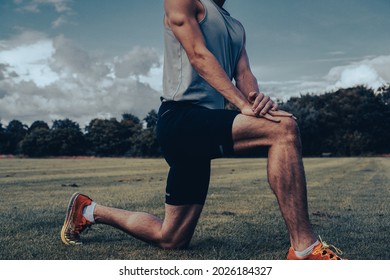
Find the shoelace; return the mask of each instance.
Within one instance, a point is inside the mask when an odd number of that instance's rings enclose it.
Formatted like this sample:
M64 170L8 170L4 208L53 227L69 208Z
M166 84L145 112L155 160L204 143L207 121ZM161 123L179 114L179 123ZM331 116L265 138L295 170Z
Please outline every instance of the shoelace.
M329 248L335 249L334 250L338 255L342 255L343 254L342 250L331 244L328 245L324 240L323 242L321 236L319 236L319 241L320 239L321 246L320 250L325 250Z

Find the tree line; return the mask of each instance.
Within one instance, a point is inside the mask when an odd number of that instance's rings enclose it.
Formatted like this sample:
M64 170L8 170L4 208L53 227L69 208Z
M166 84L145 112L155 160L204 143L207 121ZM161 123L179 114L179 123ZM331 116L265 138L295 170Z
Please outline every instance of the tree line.
M45 121L36 121L32 123L30 127L17 120L11 120L5 129L0 123L0 154L9 154L33 157L64 156L86 156L109 157L133 156L134 157L157 157L161 156L161 152L155 136L155 129L157 122L157 114L155 110L151 110L142 122L138 117L128 113L123 114L120 122L116 118L106 119L92 119L83 131L78 124L70 119L58 120L54 120L51 128Z
M377 94L373 90L362 86L339 90L318 95L308 94L290 98L287 102L280 102L280 108L294 114L297 118L301 133L304 156L358 156L390 154L390 86L384 86ZM79 124L69 119L53 121L51 127L45 121L35 121L29 127L18 120L11 120L5 128L0 122L0 154L8 154L33 157L66 156L86 156L109 157L119 156L136 157L161 157L161 152L155 133L157 121L157 112L153 110L142 120L126 112L119 121L115 118L107 119L93 119L84 129L80 128Z
M320 95L307 94L291 98L285 103L281 104L281 108L294 114L298 119L298 123L300 128L303 148L303 156L310 156L332 155L337 156L363 156L387 154L390 153L390 86L388 85L378 89L377 94L371 89L361 86L345 89L340 89L334 92L330 92Z

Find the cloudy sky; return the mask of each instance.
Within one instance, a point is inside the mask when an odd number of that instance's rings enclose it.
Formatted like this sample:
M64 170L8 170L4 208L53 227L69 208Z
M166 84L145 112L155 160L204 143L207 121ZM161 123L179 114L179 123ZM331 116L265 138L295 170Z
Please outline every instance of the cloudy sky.
M149 111L158 108L162 82L163 47L162 34L163 0L0 0L0 120L5 126L11 119L17 119L28 125L35 120L43 120L51 124L51 120L69 118L84 126L93 118L120 117L122 113L132 113L143 119ZM339 88L362 84L375 88L390 82L390 0L227 0L225 8L245 26L247 34L247 47L253 72L258 78L261 89L275 98L286 99L304 92L321 93Z

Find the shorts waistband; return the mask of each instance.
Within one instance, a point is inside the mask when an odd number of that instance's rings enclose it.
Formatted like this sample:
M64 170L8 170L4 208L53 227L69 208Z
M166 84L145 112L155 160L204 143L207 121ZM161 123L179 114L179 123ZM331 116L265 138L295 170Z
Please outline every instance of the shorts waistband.
M197 105L191 102L185 101L163 101L160 106L158 114L158 117L160 117L165 113L168 111L178 108L182 109L183 108L199 108L208 109L202 106L198 105Z

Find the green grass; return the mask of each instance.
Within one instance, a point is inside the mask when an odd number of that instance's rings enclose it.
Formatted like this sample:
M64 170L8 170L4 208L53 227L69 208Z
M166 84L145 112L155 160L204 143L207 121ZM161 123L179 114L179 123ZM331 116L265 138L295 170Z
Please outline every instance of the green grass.
M162 250L143 243L113 228L98 224L83 236L84 245L75 247L62 245L59 235L69 197L76 191L88 194L97 202L105 205L131 210L144 211L163 217L165 178L169 167L160 159L0 159L0 259L33 260L64 259L154 259L168 260L173 259L283 259L289 246L288 235L274 196L268 186L266 175L266 159L226 159L214 161L209 196L189 250ZM305 159L308 185L310 216L316 232L325 240L341 248L349 259L390 259L390 253L387 240L390 230L390 158L329 158L325 159Z

